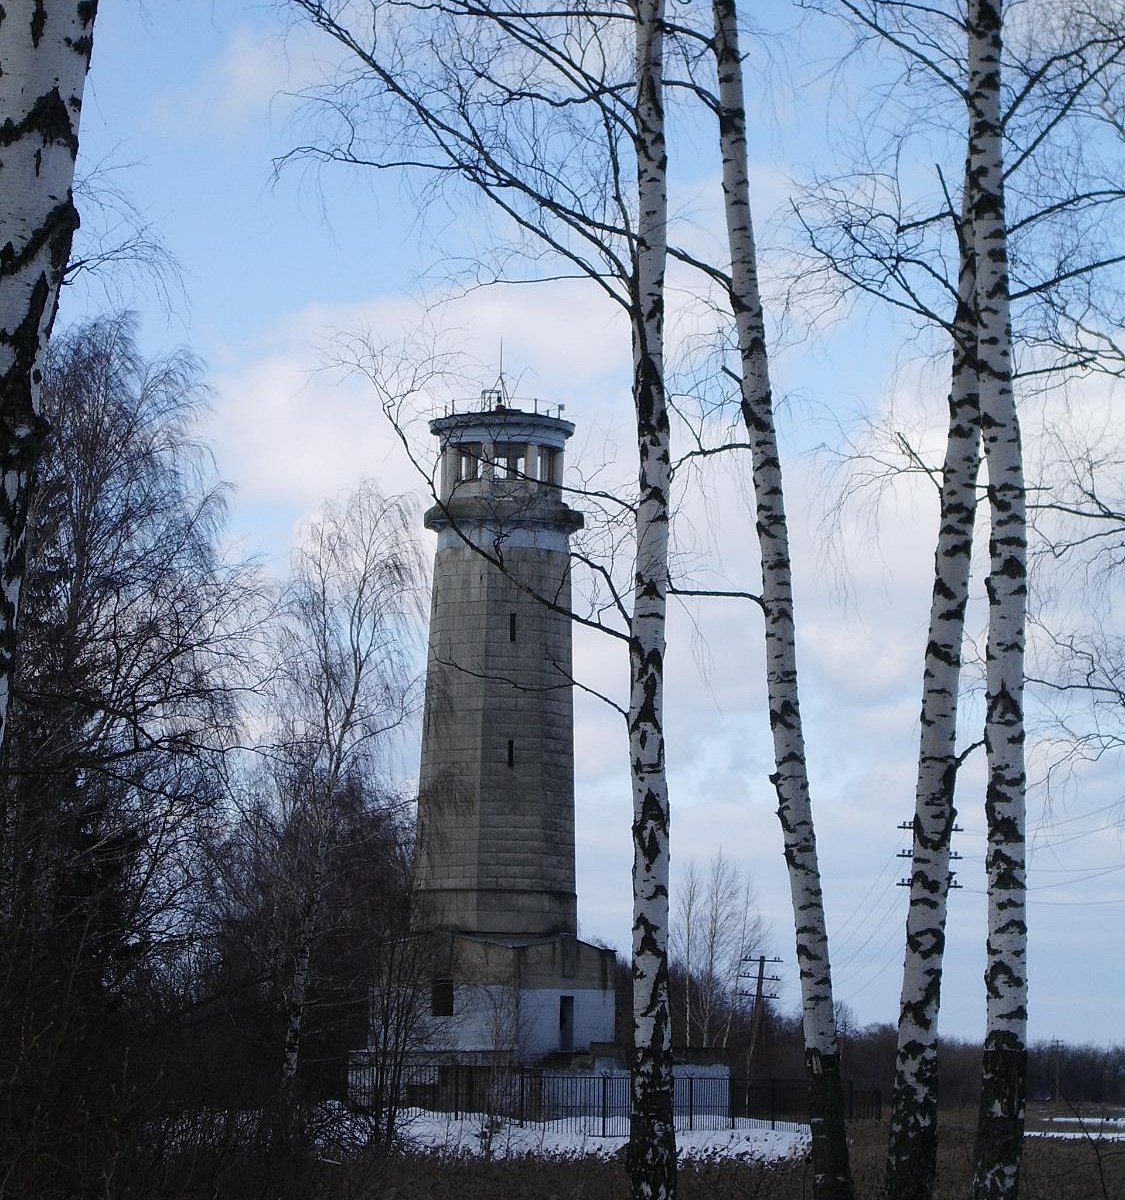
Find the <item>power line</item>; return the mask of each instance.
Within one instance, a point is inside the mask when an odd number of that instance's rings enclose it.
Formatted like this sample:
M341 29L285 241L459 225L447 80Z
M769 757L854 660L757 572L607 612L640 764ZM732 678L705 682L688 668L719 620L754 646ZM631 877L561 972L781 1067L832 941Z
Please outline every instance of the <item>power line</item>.
M878 968L863 983L849 989L849 996L858 995L874 982L885 974L887 970L899 960L900 934L897 929L893 929L877 951L862 965L839 981L842 990L849 982L860 979L873 969Z
M889 856L877 873L861 899L850 913L832 933L831 940L837 950L842 950L858 933L862 933L867 926L866 920L867 914L879 904L880 895L876 896L873 902L863 914L863 919L855 921L868 898L877 887L886 880L888 873L887 868L892 866L899 852L893 849Z
M1115 822L1090 829L1070 834L1065 837L1049 841L1038 842L1033 845L1033 849L1046 851L1108 830L1121 830L1121 825Z
M1024 887L1025 892L1031 893L1063 887L1068 887L1120 871L1125 869L1125 863L1113 867L1102 869L1071 879ZM969 888L965 890L978 894L987 894L985 889Z
M885 911L879 922L871 927L867 937L849 956L837 965L835 969L843 973L860 955L865 948L893 916L901 916L898 894L891 891L892 902ZM865 970L874 956L869 955L866 960L850 972L842 975L840 982L842 983L855 978ZM881 953L896 939L900 936L899 930L895 927L876 954Z
M1122 801L1117 800L1079 814L1049 821L1043 819L1032 829L1032 836L1037 836L1062 826L1086 820L1112 810L1123 808ZM968 826L964 831L974 836L987 836L987 829ZM1114 822L1099 828L1101 829L1116 828L1122 828L1122 822Z
M1125 863L1084 867L1034 867L1035 874L1054 873L1098 872L1104 872L1125 869Z
M1118 800L1080 814L1053 821L1048 825L1040 825L1037 831L1041 831L1044 827L1051 828L1086 819L1104 812L1121 808L1122 802Z

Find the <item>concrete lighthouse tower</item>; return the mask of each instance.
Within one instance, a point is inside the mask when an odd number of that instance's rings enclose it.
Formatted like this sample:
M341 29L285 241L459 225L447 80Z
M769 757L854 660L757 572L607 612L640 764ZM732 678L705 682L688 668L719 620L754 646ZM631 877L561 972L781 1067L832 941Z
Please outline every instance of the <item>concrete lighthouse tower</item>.
M565 444L575 428L556 413L515 408L501 391L489 391L475 410L452 413L430 422L441 448L438 502L425 516L426 528L437 532L421 761L413 920L416 930L435 931L434 1015L453 1018L444 1033L449 1051L474 1057L533 1061L552 1052L579 1052L613 1037L613 953L578 941L576 919L569 536L582 526L582 516L566 504L561 487ZM501 1000L511 1010L503 1033L494 1015Z

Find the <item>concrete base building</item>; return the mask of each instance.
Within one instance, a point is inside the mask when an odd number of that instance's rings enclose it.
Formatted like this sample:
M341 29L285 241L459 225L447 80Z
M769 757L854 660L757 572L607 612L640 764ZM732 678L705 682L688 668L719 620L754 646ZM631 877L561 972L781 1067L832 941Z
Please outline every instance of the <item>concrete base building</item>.
M614 952L579 941L576 921L569 535L581 527L583 517L565 503L562 488L564 446L574 427L557 416L514 409L493 393L482 410L453 413L430 423L441 447L439 501L425 516L425 525L438 534L434 571L418 811L417 855L412 923L417 932L434 937L432 1007L442 1035L432 1049L470 1061L494 1059L531 1064L553 1053L581 1052L614 1038Z
M588 1053L595 1044L612 1042L614 1027L614 953L563 934L537 940L519 940L508 943L462 932L448 931L435 936L434 971L431 1000L435 1034L429 1049L432 1056L462 1063L484 1064L492 1062L533 1065L549 1057Z

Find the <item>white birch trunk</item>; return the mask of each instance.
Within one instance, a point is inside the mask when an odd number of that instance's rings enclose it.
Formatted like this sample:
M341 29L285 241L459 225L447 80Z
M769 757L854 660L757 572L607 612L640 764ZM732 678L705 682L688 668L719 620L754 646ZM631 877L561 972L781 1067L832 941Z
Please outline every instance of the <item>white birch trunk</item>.
M1002 17L999 0L972 0L968 7L969 71L969 180L977 271L978 353L983 450L987 467L990 522L989 620L986 671L987 826L988 934L986 970L987 1018L973 1190L974 1200L1016 1200L1022 1144L1025 1096L1027 1011L1025 869L1025 790L1023 698L1026 597L1026 514L1020 435L1011 382L1011 343L1003 170L1000 74Z
M24 561L28 507L44 431L41 418L39 364L55 314L59 290L78 218L71 193L83 89L90 59L96 0L6 0L0 8L0 177L3 181L0 215L0 481L0 742L4 736Z
M744 90L734 0L714 0L715 47L718 69L724 200L731 256L731 300L737 328L742 368L742 413L751 445L758 534L761 552L768 697L776 770L772 778L777 794L794 911L797 959L800 971L804 1038L809 1074L815 1196L820 1200L848 1200L853 1193L845 1131L829 954L799 704L790 556L781 471L776 437L749 196Z
M664 278L666 261L667 180L663 95L663 0L638 0L636 134L638 203L632 317L635 410L639 457L639 489L634 604L630 633L630 673L629 733L633 800L633 1021L632 1102L629 1161L634 1200L671 1200L677 1190L668 969L669 928L669 814L663 726L663 670L668 569L670 461L669 422L663 375Z
M936 1162L938 1023L950 873L950 836L955 819L954 792L958 766L956 743L960 671L976 508L976 486L980 462L980 421L975 332L975 271L971 219L966 198L962 216L958 305L955 320L947 447L944 461L934 581L925 661L909 905L885 1191L889 1200L927 1200L932 1194Z

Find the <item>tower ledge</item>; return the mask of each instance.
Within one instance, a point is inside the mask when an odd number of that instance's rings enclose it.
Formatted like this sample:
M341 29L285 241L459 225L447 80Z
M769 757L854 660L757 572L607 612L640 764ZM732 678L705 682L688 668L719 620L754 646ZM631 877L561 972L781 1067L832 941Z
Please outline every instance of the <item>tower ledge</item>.
M495 530L503 541L504 531L518 528L556 531L568 535L582 528L584 524L583 514L565 504L558 496L557 488L546 489L537 484L517 481L509 483L473 484L464 485L450 496L428 509L424 515L425 528L441 533L448 529L460 530L470 537L472 527L486 525Z

